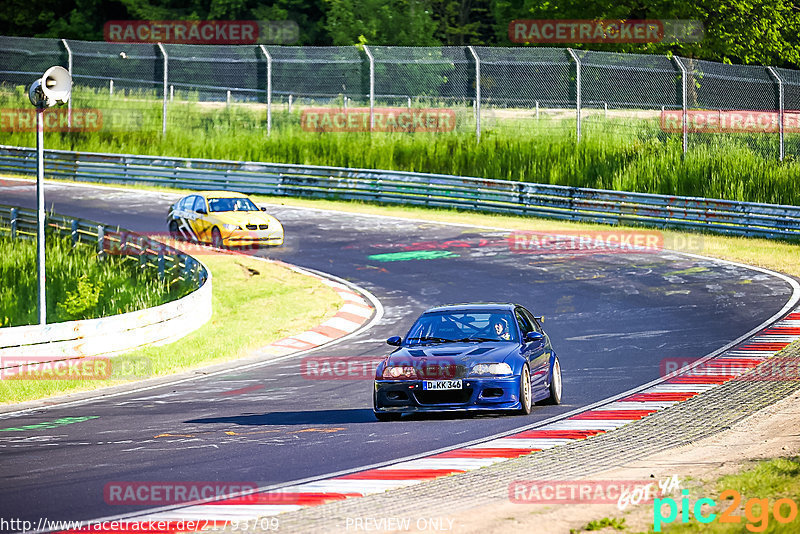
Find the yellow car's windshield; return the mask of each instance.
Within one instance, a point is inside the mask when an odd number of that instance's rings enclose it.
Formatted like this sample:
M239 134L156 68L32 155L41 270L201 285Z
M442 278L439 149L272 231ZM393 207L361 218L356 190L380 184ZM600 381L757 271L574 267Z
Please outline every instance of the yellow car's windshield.
M211 212L244 211L259 211L259 209L249 198L209 198L208 201L209 208Z

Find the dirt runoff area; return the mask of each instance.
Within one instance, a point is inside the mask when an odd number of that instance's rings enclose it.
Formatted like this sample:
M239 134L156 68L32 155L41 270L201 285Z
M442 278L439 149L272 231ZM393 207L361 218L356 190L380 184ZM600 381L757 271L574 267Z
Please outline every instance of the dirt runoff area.
M656 454L586 478L581 483L596 481L635 481L645 484L652 480L658 498L659 482L680 480L680 489L691 489L691 503L702 496L718 499L719 495L712 483L721 476L736 473L751 466L758 461L778 457L796 455L800 449L800 391L756 413L725 431L692 444ZM631 505L620 511L617 504L518 504L508 501L474 508L458 514L453 524L452 532L468 534L497 534L515 532L558 533L583 532L590 521L625 518L625 532L647 532L653 529L653 500L648 504ZM670 496L680 503L680 491L675 488ZM604 532L617 532L612 528L606 528ZM543 489L539 494L546 497Z

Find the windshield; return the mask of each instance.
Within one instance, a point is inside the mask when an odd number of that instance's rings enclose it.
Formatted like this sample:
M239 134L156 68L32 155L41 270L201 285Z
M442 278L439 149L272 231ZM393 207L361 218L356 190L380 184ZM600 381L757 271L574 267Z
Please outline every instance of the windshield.
M242 211L259 211L259 209L249 198L208 198L208 204L211 212Z
M490 341L504 341L517 342L518 338L511 313L506 311L482 311L478 312L444 312L428 313L421 316L409 331L406 341L409 345L452 342L457 341L469 342Z

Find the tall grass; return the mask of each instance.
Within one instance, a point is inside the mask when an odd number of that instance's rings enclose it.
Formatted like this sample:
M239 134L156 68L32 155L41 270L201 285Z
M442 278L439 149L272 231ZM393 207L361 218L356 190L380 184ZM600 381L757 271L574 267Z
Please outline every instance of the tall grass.
M274 111L272 135L266 135L266 113L264 104L217 105L194 102L169 104L167 135L161 136L161 104L152 93L131 93L110 97L106 92L84 89L76 92L74 107L95 107L113 114L117 121L96 132L46 133L45 146L56 149L258 161L417 171L630 191L800 205L800 165L791 155L785 163L778 162L774 134L693 134L689 153L682 158L680 136L659 130L657 118L604 118L596 113L585 120L581 142L576 141L574 120L562 114L549 119L494 118L487 112L488 123L479 142L475 136L473 114L466 108L457 109L457 128L451 133L322 133L301 130L298 105L291 113L278 105ZM2 136L2 143L35 146L33 132L9 132ZM22 90L0 92L0 107L24 107Z
M170 286L166 281L159 281L156 272L140 268L137 259L126 256L108 256L101 260L97 256L93 247L83 244L73 247L71 239L48 234L46 238L46 279L47 319L49 323L100 317L143 309L168 302L186 294L190 288L181 282ZM38 323L38 294L36 242L28 239L11 239L8 235L0 236L0 327Z

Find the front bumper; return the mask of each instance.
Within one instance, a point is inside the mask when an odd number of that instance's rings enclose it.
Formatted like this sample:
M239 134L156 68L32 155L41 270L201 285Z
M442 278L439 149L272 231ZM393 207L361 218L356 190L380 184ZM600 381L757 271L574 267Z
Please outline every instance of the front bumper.
M226 235L223 235L223 241L224 245L232 247L249 246L278 246L283 244L284 240L284 235L283 231L257 231L235 230Z
M462 390L428 391L423 390L422 380L375 380L373 394L375 413L403 413L486 410L511 410L520 408L519 396L520 376L509 377L479 377L462 379Z

